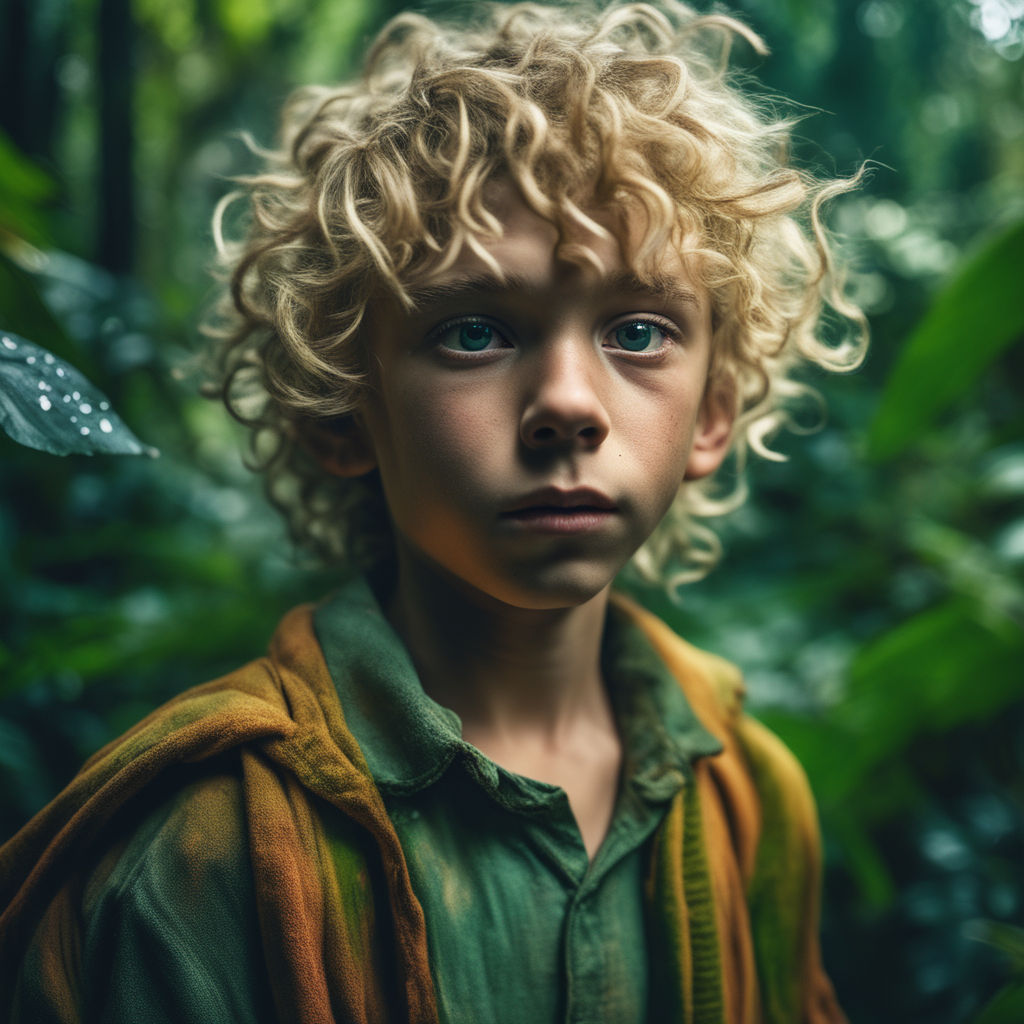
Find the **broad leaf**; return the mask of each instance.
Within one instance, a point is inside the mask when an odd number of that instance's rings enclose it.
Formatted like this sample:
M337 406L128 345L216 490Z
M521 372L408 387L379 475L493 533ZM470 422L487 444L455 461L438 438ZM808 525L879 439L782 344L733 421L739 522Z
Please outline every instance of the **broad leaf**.
M973 1019L972 1024L1018 1024L1024 1017L1024 981L1016 980L999 992L997 996Z
M155 449L145 447L113 411L107 398L77 370L45 349L14 334L0 332L0 426L16 441L25 446L60 455L75 453L133 454L157 454Z
M869 454L878 460L893 457L924 432L936 416L969 391L985 369L1009 345L1024 333L1024 305L1021 294L1021 269L1024 265L1024 220L997 237L963 267L939 295L906 344L888 380L869 433Z
M1024 657L1024 635L1014 621L989 619L986 609L966 598L955 598L905 620L863 648L850 665L849 689L841 701L819 718L766 711L758 716L793 749L815 783L822 804L832 808L865 791L868 778L883 765L896 766L910 742L923 734L939 735L965 722L987 720L1021 698L1020 666Z

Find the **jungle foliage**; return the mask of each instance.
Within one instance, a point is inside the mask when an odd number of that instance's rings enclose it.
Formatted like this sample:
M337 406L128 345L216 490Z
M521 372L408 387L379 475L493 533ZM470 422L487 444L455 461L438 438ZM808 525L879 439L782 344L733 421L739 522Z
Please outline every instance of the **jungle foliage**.
M750 466L751 501L720 526L728 554L721 568L673 604L663 593L631 583L636 593L688 637L744 666L752 708L795 749L813 780L826 839L825 958L852 1021L1002 1024L1024 1019L1024 422L1019 383L1024 369L1024 3L1008 0L747 0L734 4L774 48L769 59L740 54L769 92L791 97L806 109L797 137L798 158L846 174L868 159L874 168L866 188L837 202L829 217L854 271L849 287L872 317L872 356L860 372L837 380L813 379L831 410L824 430L776 440L789 461ZM0 332L38 345L86 378L157 458L45 454L0 435L0 784L0 838L9 834L60 788L87 755L174 692L256 655L283 611L332 587L331 574L302 565L239 459L237 434L221 410L195 396L196 325L209 299L210 215L230 176L252 167L236 132L272 139L275 113L292 84L345 76L374 28L400 5L357 0L7 0L0 12ZM0 419L9 424L31 381L0 358Z

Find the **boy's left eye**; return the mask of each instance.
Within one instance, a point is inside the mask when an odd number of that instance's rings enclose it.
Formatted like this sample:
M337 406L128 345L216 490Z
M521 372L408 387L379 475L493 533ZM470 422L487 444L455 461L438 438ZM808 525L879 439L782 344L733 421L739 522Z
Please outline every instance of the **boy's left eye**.
M605 336L605 347L632 352L651 352L658 351L667 345L672 336L668 328L650 320L638 320L627 321L614 328Z

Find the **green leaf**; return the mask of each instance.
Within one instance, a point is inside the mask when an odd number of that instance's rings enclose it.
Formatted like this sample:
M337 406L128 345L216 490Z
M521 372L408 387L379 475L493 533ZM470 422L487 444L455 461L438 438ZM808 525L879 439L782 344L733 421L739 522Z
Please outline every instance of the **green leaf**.
M1009 959L1013 972L1017 975L1024 975L1024 929L1007 923L994 920L969 921L964 927L964 932L967 937L987 944L1001 951Z
M1019 667L1024 656L1024 632L1012 621L992 619L974 601L956 598L913 616L862 649L850 667L850 689L843 703L843 722L860 737L851 758L865 773L872 764L897 755L914 737L925 732L939 734L963 722L986 720L1024 693L1019 677Z
M0 425L17 443L61 456L72 453L156 454L155 449L146 449L112 409L106 397L77 370L45 349L14 334L4 332L0 337Z
M877 845L872 840L864 823L848 804L835 814L831 823L842 852L842 858L858 882L862 897L870 907L880 910L890 907L895 899L897 889L890 869Z
M1024 220L990 242L959 271L938 296L905 345L885 387L868 436L868 454L878 461L898 455L947 408L971 389L987 366L1007 347L1024 333L1024 304L1021 293L1021 269L1024 265Z
M1001 991L997 995L972 1022L972 1024L1019 1024L1024 1018L1024 982L1018 981L1009 985Z
M863 790L872 773L893 771L907 746L923 734L940 735L962 723L989 719L1024 694L1019 668L1024 658L1024 633L1015 622L988 617L987 610L968 598L956 598L909 618L864 647L852 661L848 693L821 718L801 718L781 713L762 713L759 717L782 737L808 770L822 804L838 807ZM897 779L890 777L881 796L899 796Z

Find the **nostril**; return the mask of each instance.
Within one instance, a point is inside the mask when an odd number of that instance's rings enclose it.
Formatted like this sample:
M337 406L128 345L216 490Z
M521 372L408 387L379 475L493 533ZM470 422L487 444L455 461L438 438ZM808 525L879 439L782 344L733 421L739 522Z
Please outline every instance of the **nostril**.
M537 425L523 435L529 444L545 447L572 441L585 443L589 446L600 442L605 432L599 424L590 424L582 425L574 429L567 423L564 428L557 425Z

